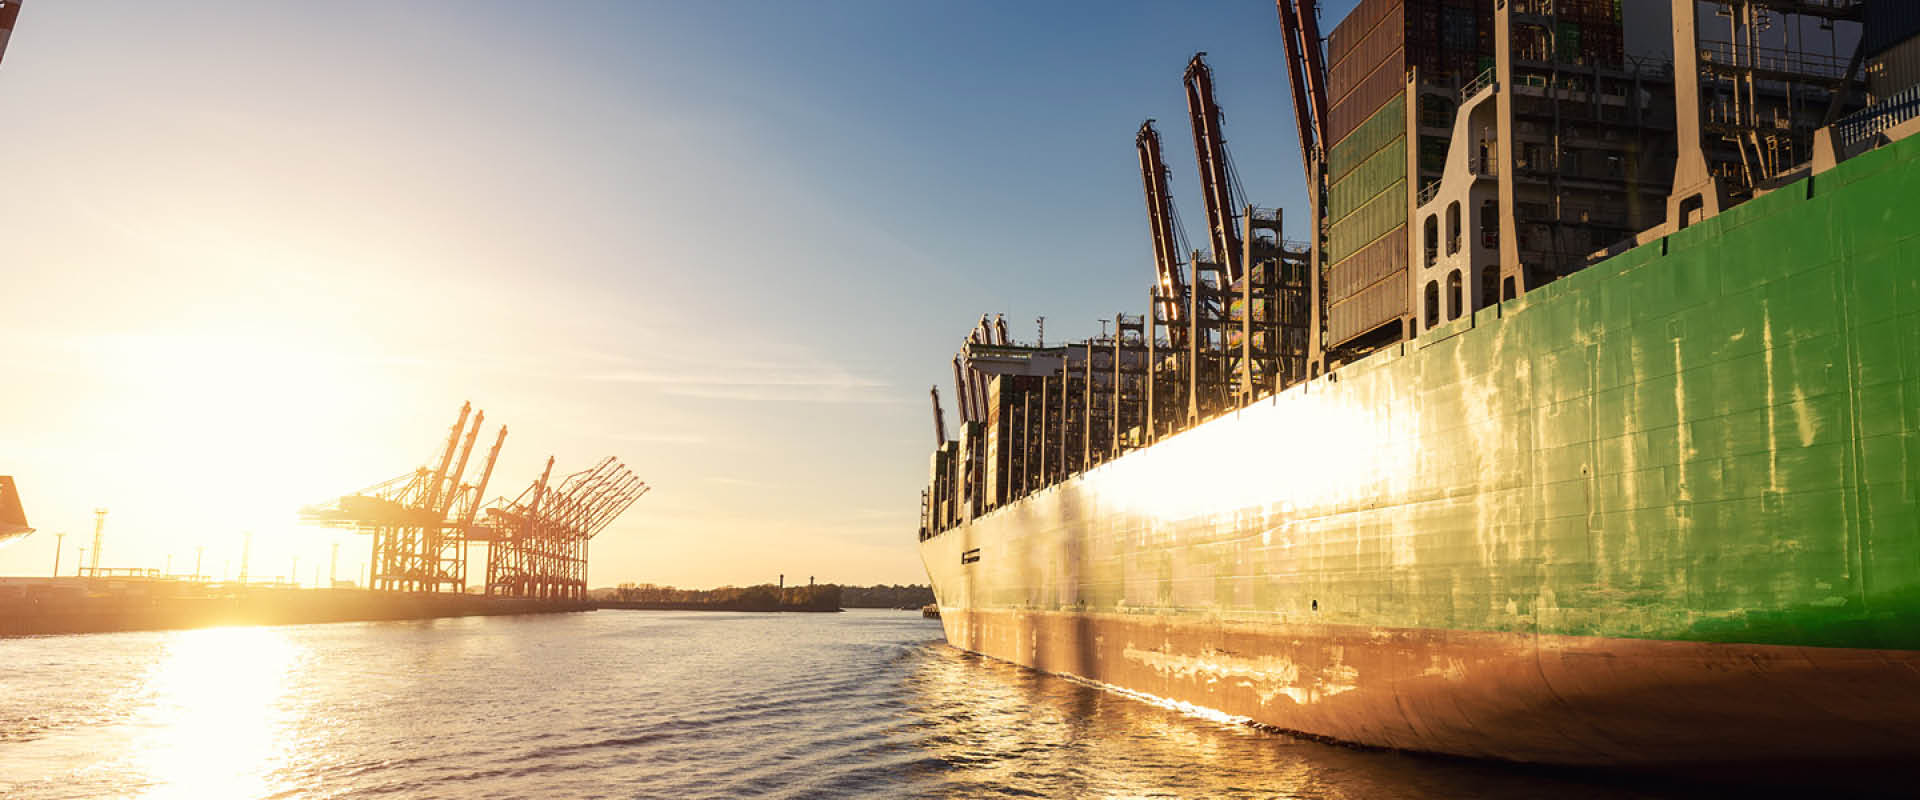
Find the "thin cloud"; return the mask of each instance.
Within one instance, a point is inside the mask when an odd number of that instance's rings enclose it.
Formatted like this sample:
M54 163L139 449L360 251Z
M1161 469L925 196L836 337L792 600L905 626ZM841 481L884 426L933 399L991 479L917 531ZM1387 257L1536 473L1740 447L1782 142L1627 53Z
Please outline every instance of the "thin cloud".
M825 389L795 385L725 386L680 385L663 388L663 394L696 399L754 402L799 402L820 404L875 405L898 404L904 400L891 394L871 391L852 391L844 389ZM804 388L810 391L796 391Z
M768 487L772 485L767 482L749 479L726 476L709 476L705 478L709 482L732 486L757 487Z
M850 404L886 404L900 402L889 383L827 363L759 361L725 361L716 363L636 364L624 369L595 371L581 376L588 381L647 385L670 395L690 398L760 402L800 402Z
M698 434L678 432L630 432L611 435L609 438L619 441L648 444L704 444L711 443L709 437Z

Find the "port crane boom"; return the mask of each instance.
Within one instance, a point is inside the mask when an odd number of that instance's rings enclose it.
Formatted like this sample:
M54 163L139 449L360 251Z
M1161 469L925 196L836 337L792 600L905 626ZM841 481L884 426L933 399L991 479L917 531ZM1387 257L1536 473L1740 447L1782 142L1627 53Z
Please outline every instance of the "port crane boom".
M937 386L932 386L931 391L932 408L934 428L936 435L936 447L943 445L948 441L947 433L939 397Z
M1214 97L1211 69L1205 62L1203 53L1196 53L1187 66L1184 78L1209 233L1208 238L1214 262L1223 267L1229 283L1237 282L1243 275L1241 247L1235 210L1245 204L1236 202L1234 184L1222 133L1222 113Z
M1188 292L1184 267L1180 260L1183 244L1179 241L1169 180L1169 171L1162 158L1161 140L1152 119L1143 122L1136 136L1136 148L1139 157L1152 244L1156 279L1156 299L1161 317L1168 325L1174 346L1184 346L1182 319Z
M1287 73L1296 120L1297 134L1302 153L1302 163L1308 185L1314 186L1316 166L1323 161L1327 144L1325 128L1328 111L1325 65L1321 47L1314 0L1276 0L1286 56Z
M23 0L0 0L0 59L4 59L4 54L12 31L14 27L22 5Z

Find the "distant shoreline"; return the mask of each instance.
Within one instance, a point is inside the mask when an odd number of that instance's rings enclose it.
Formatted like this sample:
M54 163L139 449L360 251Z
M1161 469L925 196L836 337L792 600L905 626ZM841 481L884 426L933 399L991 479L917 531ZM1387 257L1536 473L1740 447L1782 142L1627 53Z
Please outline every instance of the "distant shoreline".
M345 589L311 589L244 587L212 589L205 586L164 581L124 580L90 582L78 578L52 580L0 596L0 637L62 635L235 626L315 624L586 611L593 607L590 602L507 598L458 593L408 593Z
M655 610L678 611L722 611L760 613L798 612L807 613L837 613L845 610L839 607L827 608L802 605L754 606L739 606L692 602L601 601L593 603L592 607L597 610Z
M697 590L650 584L624 585L616 589L593 591L589 597L594 608L626 610L727 611L768 613L793 611L815 613L836 612L848 608L893 608L918 609L934 601L930 586L877 586L863 587L811 583L799 586L770 584Z

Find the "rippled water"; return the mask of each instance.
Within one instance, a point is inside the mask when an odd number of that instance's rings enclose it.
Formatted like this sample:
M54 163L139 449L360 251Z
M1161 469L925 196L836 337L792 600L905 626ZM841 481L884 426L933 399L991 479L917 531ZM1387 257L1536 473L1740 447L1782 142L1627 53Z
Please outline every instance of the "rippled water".
M1610 798L1674 796L1616 782L1325 745L1251 729L946 648L937 623L912 613L868 611L826 616L604 611L582 614L206 630L0 640L0 795L9 798L220 797L973 797Z

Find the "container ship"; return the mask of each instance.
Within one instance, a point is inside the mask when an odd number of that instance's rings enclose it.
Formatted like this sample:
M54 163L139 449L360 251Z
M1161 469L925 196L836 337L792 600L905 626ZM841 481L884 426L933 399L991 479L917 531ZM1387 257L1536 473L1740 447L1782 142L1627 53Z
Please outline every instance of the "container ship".
M1197 55L1183 76L1207 227L1204 247L1186 248L1153 121L1136 131L1156 280L1141 314L1118 314L1102 337L1056 346L1012 342L1004 322L982 318L953 361L959 431L950 440L938 388L933 393L936 440L918 535L947 640L955 647L1307 735L1359 745L1543 764L1649 768L1897 762L1920 754L1909 728L1920 715L1920 136L1920 3L1855 0L1364 0L1323 39L1312 0L1280 0L1277 9L1307 191L1303 241L1285 238L1280 213L1246 204L1228 159L1211 68Z

